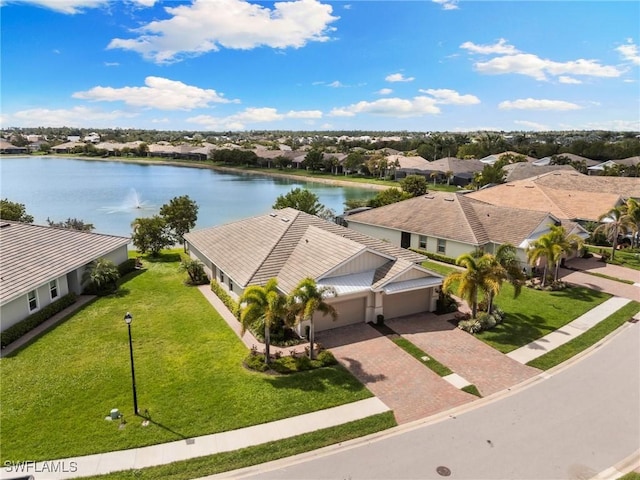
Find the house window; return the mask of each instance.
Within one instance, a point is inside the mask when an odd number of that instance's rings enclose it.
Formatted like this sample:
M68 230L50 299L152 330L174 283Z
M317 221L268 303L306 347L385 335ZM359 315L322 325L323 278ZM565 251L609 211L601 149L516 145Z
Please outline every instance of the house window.
M232 283L231 279L229 279L229 289L232 293L233 291L233 281Z
M49 284L50 291L50 295L52 300L58 297L58 287L57 280L52 280Z
M224 283L225 279L224 273L221 270L220 272L220 283Z
M29 312L37 310L38 306L38 303L37 294L35 290L31 290L33 291L28 292L28 298Z
M446 240L442 239L438 239L437 244L437 253L441 253L444 254L446 250Z
M419 248L424 249L428 248L427 247L427 237L422 235L420 235L419 238Z

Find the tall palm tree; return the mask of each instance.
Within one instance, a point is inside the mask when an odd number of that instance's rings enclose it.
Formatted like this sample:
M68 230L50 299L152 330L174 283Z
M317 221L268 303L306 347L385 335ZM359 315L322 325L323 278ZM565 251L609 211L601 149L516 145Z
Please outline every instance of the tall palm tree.
M468 253L460 256L456 259L456 264L465 267L465 270L453 272L446 277L443 283L443 291L450 292L454 283L458 284L457 294L471 305L473 319L477 316L479 292L483 292L487 295L496 295L499 291L500 283L497 278L495 271L496 265L494 256L490 254L484 254L480 258Z
M607 236L612 245L612 250L611 259L614 259L618 236L632 231L635 227L632 219L627 215L623 206L619 206L611 209L607 212L600 216L598 220L602 223L594 230L594 234L602 232Z
M565 228L560 225L550 225L551 232L547 233L559 247L561 251L560 255L555 264L554 277L554 281L558 280L559 267L563 255L570 255L580 249L583 243L583 239L579 236L575 234L568 234Z
M552 235L545 234L532 243L527 251L528 260L531 265L535 265L540 259L544 258L545 262L542 280L542 286L545 286L548 269L549 266L555 266L559 261L562 254L562 249Z
M517 256L517 250L512 244L506 243L498 247L494 256L495 263L491 274L494 276L499 288L505 280L514 286L514 298L520 295L525 280L525 276L520 266ZM488 295L487 310L490 314L493 307L493 295L491 290Z
M637 248L640 247L640 201L633 198L629 198L626 202L625 209L625 214L631 221L634 225L634 228L632 230L634 234L633 239L633 246Z
M264 325L265 351L265 363L269 365L270 359L270 330L277 322L285 318L287 311L287 298L278 292L276 279L271 279L263 286L251 286L246 289L240 299L241 310L240 319L243 334L249 326L260 323Z
M314 279L310 278L304 278L290 294L289 313L294 317L296 322L309 321L310 325L309 337L310 345L309 355L312 360L314 357L314 321L313 317L316 312L321 312L324 316L329 315L336 321L338 314L334 306L325 302L324 298L337 296L336 290L332 287L319 287Z

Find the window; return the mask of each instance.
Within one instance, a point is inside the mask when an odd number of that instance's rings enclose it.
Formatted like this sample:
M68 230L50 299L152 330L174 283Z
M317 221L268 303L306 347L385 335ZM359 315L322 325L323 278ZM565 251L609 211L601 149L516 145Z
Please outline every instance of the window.
M232 283L231 279L229 279L229 289L232 293L233 291L233 281Z
M58 287L57 280L52 280L49 284L50 291L50 295L52 300L58 297Z
M437 252L440 253L444 254L446 250L446 240L442 239L438 239L437 244Z
M30 312L35 310L38 308L38 304L37 295L35 290L31 290L33 291L28 292L28 300L29 310Z
M427 237L422 235L420 235L419 238L419 248L424 249L428 248L427 247Z
M220 283L224 283L225 279L224 273L221 270L220 272Z

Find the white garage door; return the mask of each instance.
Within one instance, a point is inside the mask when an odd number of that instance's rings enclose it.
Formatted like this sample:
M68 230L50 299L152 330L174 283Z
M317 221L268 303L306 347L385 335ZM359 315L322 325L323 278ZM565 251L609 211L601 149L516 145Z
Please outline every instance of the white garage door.
M332 303L338 312L338 318L334 322L329 314L324 317L320 314L316 314L314 318L315 328L316 331L320 331L361 322L365 322L365 298L364 297L338 302L332 302Z
M400 293L389 295L385 295L383 299L383 310L385 318L389 319L422 312L429 311L430 301L430 293L431 289L423 289L421 290L416 290L404 293Z

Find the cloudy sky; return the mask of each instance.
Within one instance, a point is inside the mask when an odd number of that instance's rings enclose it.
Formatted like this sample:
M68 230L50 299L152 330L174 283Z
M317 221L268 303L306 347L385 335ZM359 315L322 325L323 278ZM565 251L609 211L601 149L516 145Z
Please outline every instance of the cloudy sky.
M163 130L399 130L422 131L607 129L612 130L640 130L640 2L632 1L407 1L364 1L284 0L280 2L258 2L242 0L0 0L1 44L1 127L57 126L143 128Z

